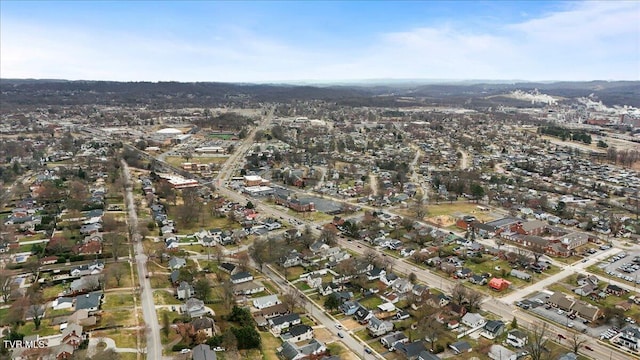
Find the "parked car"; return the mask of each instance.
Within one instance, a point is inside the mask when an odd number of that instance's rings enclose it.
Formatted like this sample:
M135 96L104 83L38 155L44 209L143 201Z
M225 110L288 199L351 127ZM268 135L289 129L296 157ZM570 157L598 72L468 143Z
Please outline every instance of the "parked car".
M338 336L341 338L344 338L344 335L340 332L338 332Z

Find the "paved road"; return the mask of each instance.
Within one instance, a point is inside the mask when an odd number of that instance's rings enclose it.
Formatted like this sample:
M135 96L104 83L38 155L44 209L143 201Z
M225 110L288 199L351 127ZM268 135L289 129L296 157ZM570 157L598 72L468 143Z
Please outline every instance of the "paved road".
M146 342L147 359L163 359L162 346L159 327L158 320L152 293L152 289L149 278L145 278L147 257L144 252L142 244L139 240L141 237L138 231L138 223L132 191L133 182L131 181L130 172L126 162L122 161L123 171L127 182L126 191L126 199L129 218L129 227L133 230L132 237L134 244L135 258L140 286L141 292L141 304L143 313L143 317L148 329L146 333L147 337Z
M540 326L542 320L528 312L522 311L501 299L489 297L482 302L482 308L497 315L507 322L516 316L519 325L525 328L531 328ZM407 275L413 271L416 275L418 280L431 286L446 291L450 290L456 283L456 282L433 273L428 270L421 269L401 259L395 259L394 268L394 272ZM593 351L580 350L581 354L590 358L601 359L607 358L611 360L626 360L630 359L630 355L619 352L608 346L590 339L587 344L595 350ZM339 238L338 243L344 248L349 249L358 254L363 254L368 247L355 241L347 241ZM547 322L549 326L549 337L554 338L557 333L567 334L570 330L566 327L558 326L551 322ZM589 266L589 263L580 263L584 266ZM534 291L527 287L529 292Z
M366 347L373 351L371 354L366 354L364 350L365 349L365 345L352 336L352 334L346 330L339 330L334 326L339 322L330 315L326 314L320 305L316 303L290 283L274 272L269 266L265 266L263 270L263 274L268 277L284 291L292 289L304 296L305 300L303 304L305 310L331 333L343 343L358 356L362 357L364 359L367 357L385 359L368 346ZM342 338L338 337L338 333L342 334Z

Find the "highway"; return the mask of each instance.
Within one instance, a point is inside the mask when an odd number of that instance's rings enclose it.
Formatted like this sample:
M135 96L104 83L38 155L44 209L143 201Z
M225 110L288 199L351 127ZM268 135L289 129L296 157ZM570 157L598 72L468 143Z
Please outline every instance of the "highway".
M145 276L147 272L146 267L147 257L144 252L138 229L137 213L133 199L132 189L133 183L131 179L129 168L124 160L122 162L123 169L122 170L126 180L126 197L129 227L131 230L131 238L134 243L135 258L140 286L141 294L141 303L143 315L147 330L146 333L147 338L146 341L147 346L146 351L147 355L147 359L163 359L160 332L157 315L153 298L152 289L149 279Z

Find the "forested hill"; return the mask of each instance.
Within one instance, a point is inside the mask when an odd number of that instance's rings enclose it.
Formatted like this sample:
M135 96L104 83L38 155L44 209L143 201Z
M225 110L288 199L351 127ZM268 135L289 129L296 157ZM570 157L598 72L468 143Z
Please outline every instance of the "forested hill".
M246 84L203 82L190 83L176 82L128 82L3 79L0 82L0 107L10 107L61 105L114 105L145 106L155 108L182 106L193 106L197 107L225 105L240 106L251 106L263 102L288 102L298 100L319 100L334 101L340 104L358 106L370 106L401 107L419 105L450 105L475 103L481 106L491 106L503 104L522 106L510 100L491 99L492 95L505 94L517 89L527 91L535 89L550 95L568 98L591 96L609 106L618 105L628 105L640 107L640 81L614 81L535 83L518 83L504 84L494 83L410 84L390 84L338 86L313 86Z

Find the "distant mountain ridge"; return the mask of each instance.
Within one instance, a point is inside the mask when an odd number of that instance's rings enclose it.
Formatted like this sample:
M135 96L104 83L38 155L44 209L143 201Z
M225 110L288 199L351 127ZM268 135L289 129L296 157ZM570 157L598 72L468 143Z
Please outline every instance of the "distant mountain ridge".
M0 79L0 105L13 106L109 104L163 106L214 106L218 104L252 102L283 102L295 100L323 100L352 105L375 106L404 106L419 105L426 102L433 104L441 100L448 104L464 99L475 98L484 104L489 96L504 94L516 90L530 91L536 89L543 93L566 98L585 97L592 94L606 105L628 105L640 108L640 81L539 82L527 82L505 83L496 82L474 83L461 82L420 84L420 80L386 84L344 84L308 85L231 83L207 82L128 82L43 79ZM412 97L416 101L397 101L399 97Z

